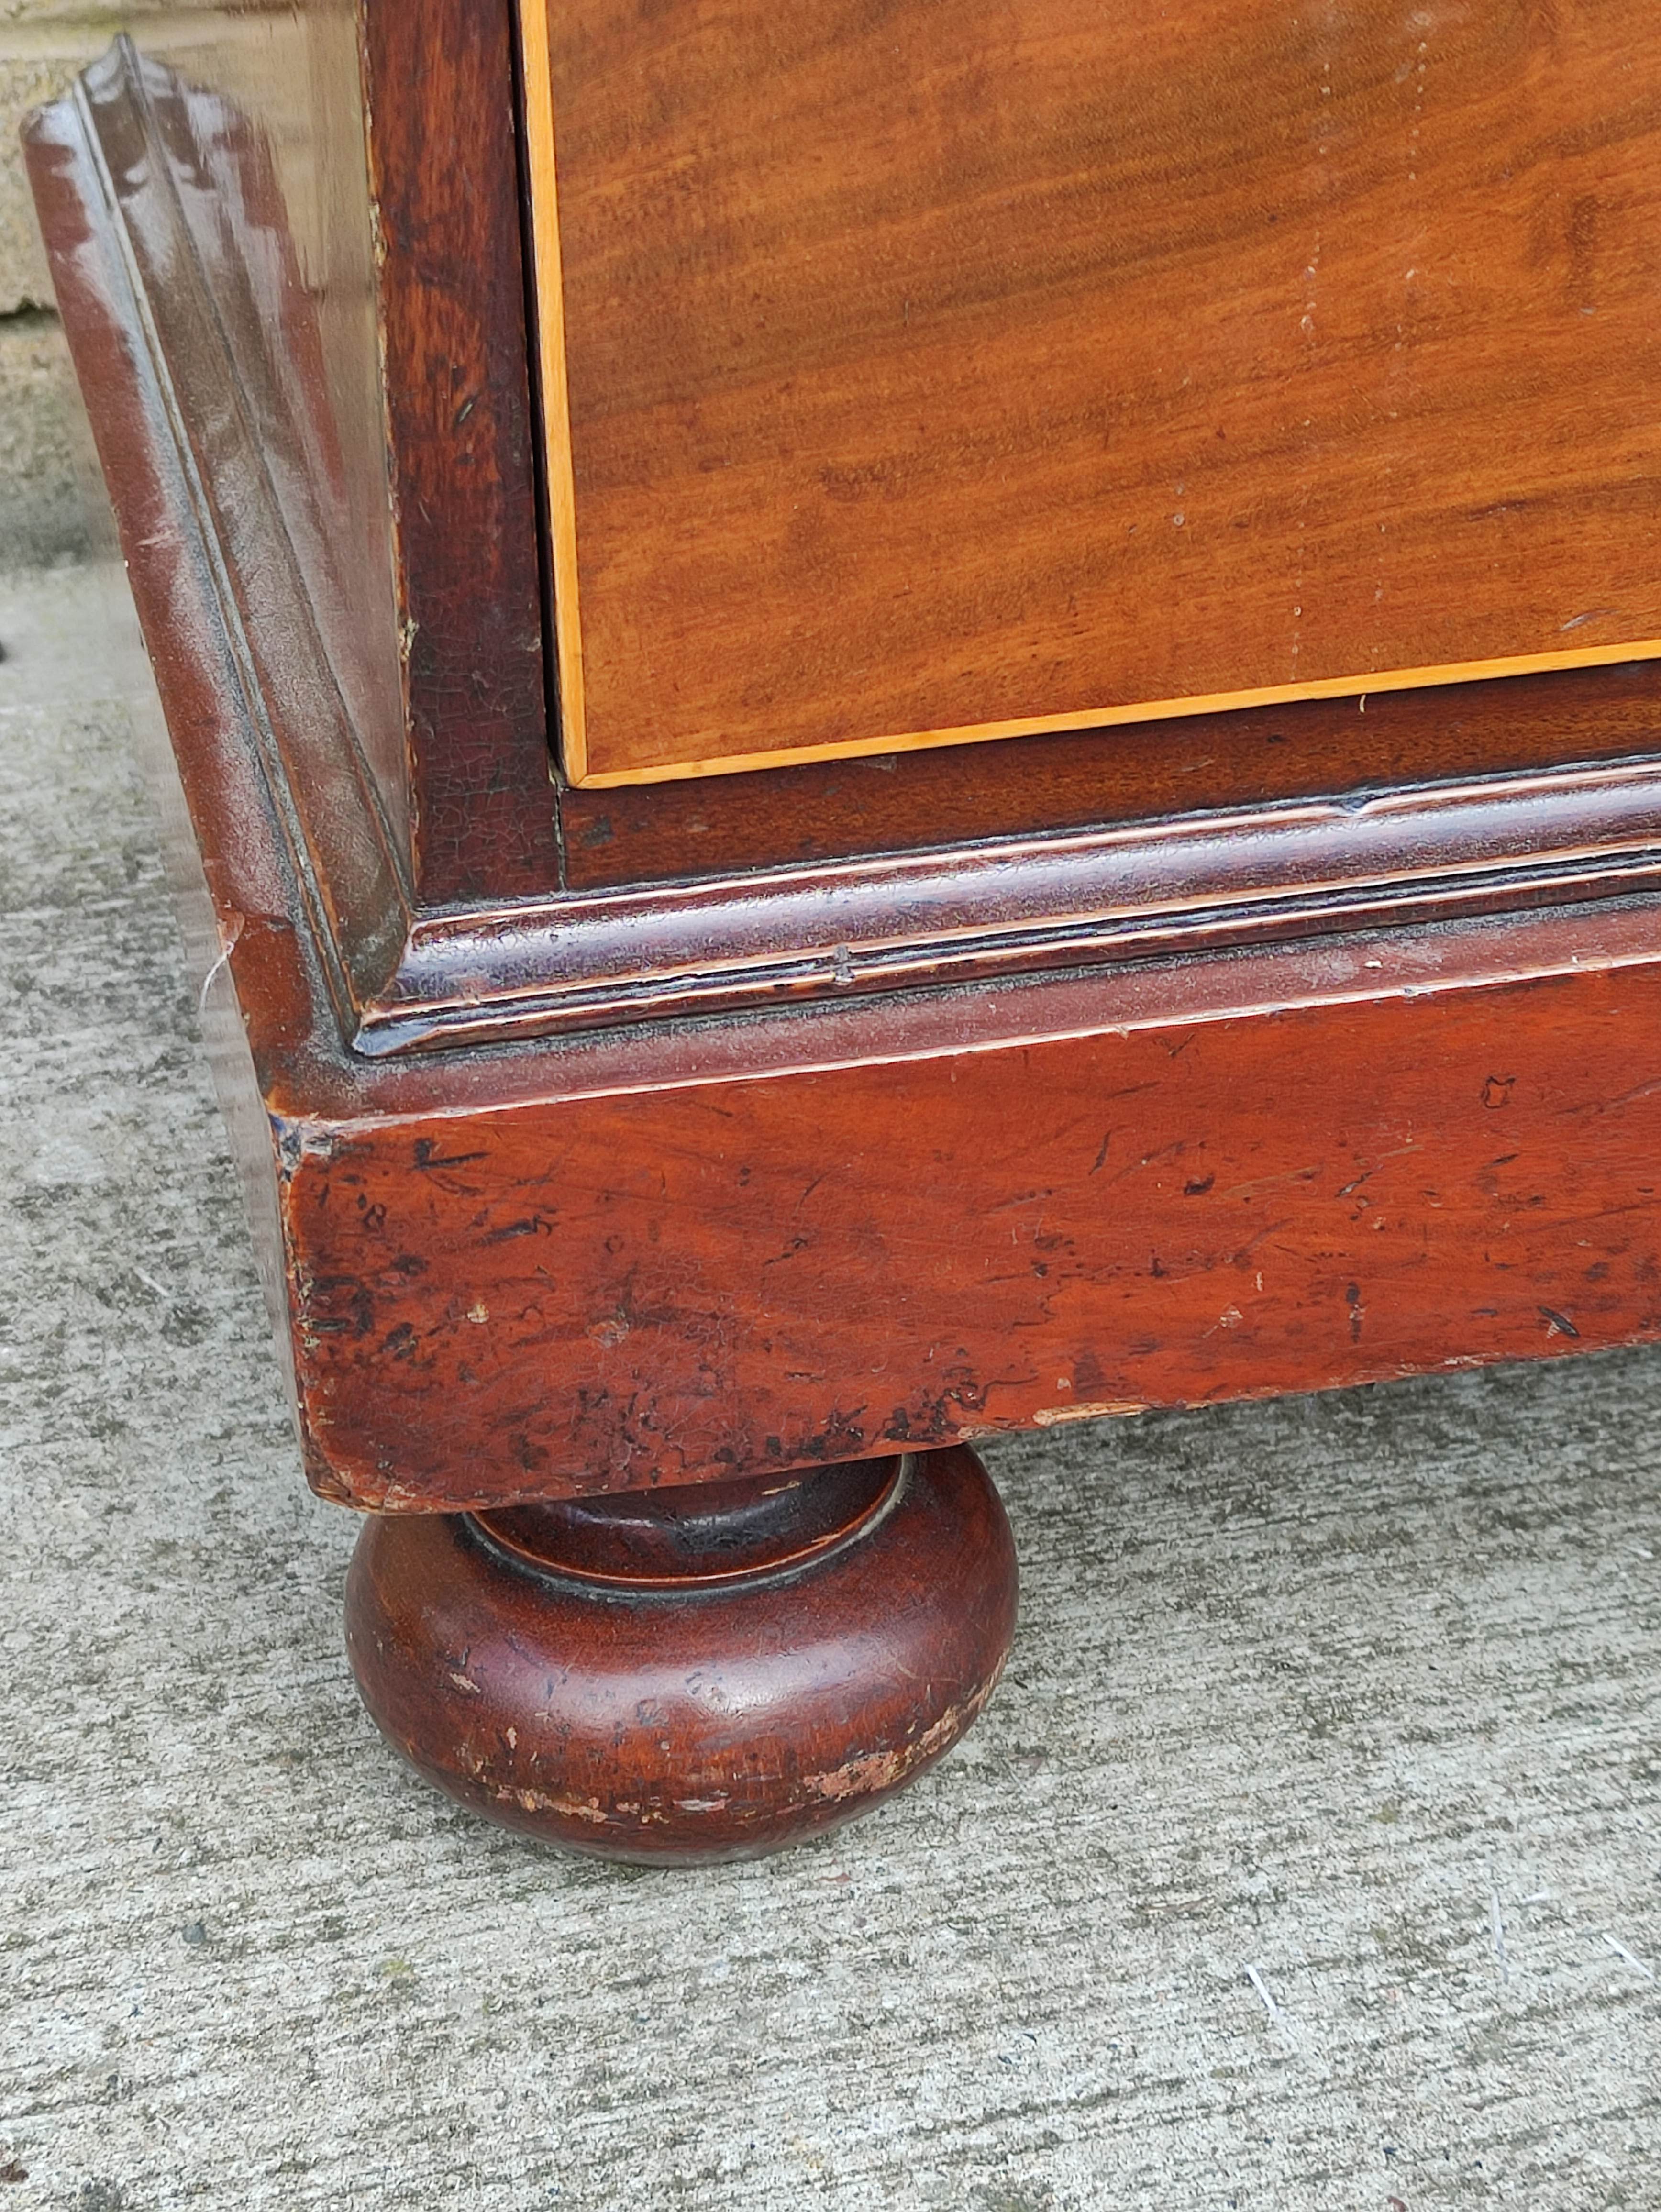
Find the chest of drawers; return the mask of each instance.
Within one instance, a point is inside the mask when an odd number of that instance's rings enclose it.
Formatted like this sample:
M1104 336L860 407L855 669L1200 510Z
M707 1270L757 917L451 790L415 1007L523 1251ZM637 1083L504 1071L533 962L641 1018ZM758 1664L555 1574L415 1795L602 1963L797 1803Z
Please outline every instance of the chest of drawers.
M1013 1626L1013 1553L971 1443L988 1432L1635 1341L1661 1333L1661 33L1636 0L1311 12L1274 0L1102 9L1062 0L788 13L695 0L313 0L303 8L146 14L28 138L36 198L179 775L179 855L204 1006L314 1487L368 1514L348 1601L352 1654L372 1711L423 1771L482 1810L582 1850L688 1861L770 1848L859 1811L949 1747L990 1692Z

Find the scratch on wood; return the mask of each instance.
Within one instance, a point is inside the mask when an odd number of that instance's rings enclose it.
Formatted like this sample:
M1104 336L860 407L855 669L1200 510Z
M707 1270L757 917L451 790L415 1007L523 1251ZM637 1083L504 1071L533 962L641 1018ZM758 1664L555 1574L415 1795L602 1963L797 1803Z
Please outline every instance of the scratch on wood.
M1035 1425L1046 1427L1102 1417L1127 1417L1145 1413L1151 1408L1146 1401L1114 1400L1039 1409L1030 1416Z
M990 1679L961 1704L951 1706L914 1741L891 1751L870 1753L850 1760L834 1771L803 1778L803 1794L829 1802L885 1792L896 1787L916 1769L947 1750L972 1724L995 1689L1002 1662Z

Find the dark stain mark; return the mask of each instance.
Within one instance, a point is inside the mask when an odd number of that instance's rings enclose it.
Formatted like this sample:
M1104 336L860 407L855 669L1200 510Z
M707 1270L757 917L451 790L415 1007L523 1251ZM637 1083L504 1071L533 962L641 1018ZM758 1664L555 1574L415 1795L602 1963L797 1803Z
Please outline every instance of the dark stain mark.
M1016 1209L1048 1200L1054 1196L1053 1188L1048 1187L1021 1193L1007 1200L999 1202L987 1210L990 1212L996 1213Z
M337 1309L333 1313L317 1313L308 1316L306 1325L313 1334L350 1334L360 1338L371 1333L374 1319L374 1297L368 1285L349 1277L317 1278L312 1286L314 1297Z
M893 462L885 460L848 465L825 465L817 471L818 479L827 497L840 503L855 502L873 494L885 498L896 497L904 488L905 471Z
M1364 1317L1364 1309L1361 1303L1361 1291L1359 1284L1353 1282L1347 1286L1345 1293L1346 1303L1350 1310L1350 1331L1352 1341L1360 1341Z
M955 1425L947 1399L940 1399L918 1410L896 1406L881 1433L884 1441L925 1447L944 1442L955 1432Z
M1187 1196L1202 1195L1210 1191L1215 1184L1214 1172L1200 1178L1187 1182L1183 1187L1183 1194Z
M527 1435L520 1431L513 1439L512 1449L516 1462L525 1474L533 1476L538 1474L546 1465L548 1455L545 1449L533 1443Z
M552 1236L554 1225L552 1222L538 1212L527 1218L519 1220L489 1233L482 1241L486 1248L528 1236Z
M867 1436L858 1419L867 1409L862 1405L848 1413L834 1408L827 1417L824 1430L818 1437L803 1440L799 1449L803 1458L827 1463L857 1456Z
M1103 1138L1100 1147L1089 1172L1092 1175L1100 1171L1106 1163L1112 1133L1110 1129Z
M415 1139L413 1150L413 1165L420 1170L454 1168L484 1159L488 1155L482 1151L452 1156L439 1155L435 1151L434 1140L426 1139Z

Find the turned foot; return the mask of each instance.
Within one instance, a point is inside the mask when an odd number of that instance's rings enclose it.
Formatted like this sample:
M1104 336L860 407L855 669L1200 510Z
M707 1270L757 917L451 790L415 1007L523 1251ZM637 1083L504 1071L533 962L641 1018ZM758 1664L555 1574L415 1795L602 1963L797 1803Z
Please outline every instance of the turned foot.
M1018 1579L1008 1525L996 1492L972 1452L959 1448L745 1483L614 1495L474 1515L380 1517L364 1528L347 1584L347 1645L365 1704L382 1731L429 1780L490 1818L569 1848L620 1860L690 1864L757 1856L817 1834L873 1806L940 1757L972 1723L993 1689L1013 1636Z

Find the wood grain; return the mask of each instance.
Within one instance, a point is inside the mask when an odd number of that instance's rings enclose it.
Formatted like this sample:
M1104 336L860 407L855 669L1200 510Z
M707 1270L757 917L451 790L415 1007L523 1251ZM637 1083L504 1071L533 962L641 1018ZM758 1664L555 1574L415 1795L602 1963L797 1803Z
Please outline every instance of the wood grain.
M294 1276L301 1422L312 1462L356 1502L409 1510L763 1471L1110 1413L1316 1389L1661 1335L1661 1092L1656 1083L1661 966L1342 1004L1268 1005L1222 1019L1188 1019L1172 975L1147 979L1145 1027L1114 1030L1111 999L1080 989L1077 1012L1093 1033L905 1061L883 1060L881 1029L867 1018L864 1064L674 1090L353 1125L308 1140L281 1194ZM1400 988L1399 950L1360 939L1347 955L1309 951L1305 982L1342 970L1357 993Z
M283 459L282 412L266 407L256 436L246 401L268 388L258 314L230 315L241 295L207 246L228 234L206 191L193 229L180 216L181 164L160 144L165 134L187 154L204 96L120 52L88 76L70 111L40 118L30 151L62 301L181 742L189 685L204 684L237 760L279 793L303 905L345 1035L374 1059L624 1024L634 1028L721 1012L813 1006L946 983L982 985L1058 966L1104 968L1159 956L1632 894L1661 872L1661 794L1653 754L1655 663L1410 695L1226 721L1203 716L1123 735L1113 777L1076 738L1052 780L1050 744L1023 740L1031 765L1002 818L943 781L947 756L910 756L903 766L937 771L879 826L891 851L876 866L860 856L867 823L798 807L795 836L850 843L785 868L788 843L770 844L806 769L743 781L778 787L704 878L596 895L550 885L543 897L410 908L395 863L262 453ZM164 541L210 578L210 604L234 605L259 709L211 651L192 678L177 577L156 553ZM657 876L687 874L684 823L669 819L652 846ZM202 836L210 849L240 835L241 799ZM502 858L501 790L485 811L483 849ZM229 756L192 779L192 804L206 805ZM1048 835L1092 799L1099 826ZM682 788L737 795L738 779Z
M514 122L512 0L368 0L361 10L364 93L378 245L381 323L417 891L430 901L539 889L557 874L541 621L541 594Z
M552 121L530 145L542 288L563 287L544 343L563 343L568 421L551 410L567 765L579 782L608 783L978 738L1661 653L1654 416L1661 138L1653 21L1631 0L1323 10L1276 0L967 0L964 7L836 5L806 15L678 0L645 11L618 0L524 1L528 70L546 50ZM574 510L558 512L567 432Z
M968 766L950 749L803 764L752 775L561 793L566 881L572 890L770 869L844 856L885 854L1337 794L1653 754L1661 728L1661 662L1636 660L1624 665L1378 696L1366 701L1310 701L1275 708L1011 740L977 753Z
M299 704L262 659L257 689L227 627L226 571L192 499L185 433L164 409L128 287L134 279L82 108L68 102L32 128L31 168L215 906L217 988L234 991L262 1109L238 1134L282 1229L273 1252L312 1481L356 1504L438 1512L679 1480L719 1480L1060 1420L1084 1410L1253 1395L1661 1336L1661 1111L1654 1041L1661 1024L1661 910L1653 896L1361 933L1333 905L1314 939L1076 969L1051 942L1052 972L969 988L837 998L739 1020L654 1019L640 1000L604 1032L374 1059L356 1049L332 987L326 915L365 891L328 839L307 859L285 781L314 755L261 734ZM1548 823L1602 870L1608 823L1552 809L1489 835L1475 817L1465 854L1488 870L1524 860ZM819 879L803 885L803 912L824 933L846 907ZM646 902L635 931L663 951L666 910ZM474 917L484 964L504 915ZM900 914L910 877L883 862ZM338 750L338 731L319 723L305 745ZM1317 842L1343 832L1318 808Z

